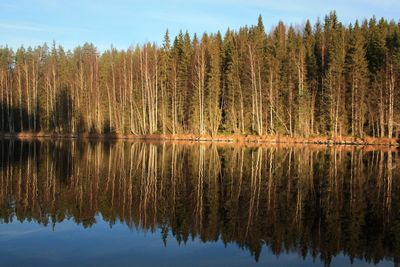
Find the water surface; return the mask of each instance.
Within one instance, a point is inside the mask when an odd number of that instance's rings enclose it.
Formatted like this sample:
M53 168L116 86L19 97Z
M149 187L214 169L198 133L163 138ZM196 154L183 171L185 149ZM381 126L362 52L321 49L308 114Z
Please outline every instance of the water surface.
M209 144L126 143L51 141L35 142L0 141L0 266L348 266L396 266L400 258L400 221L399 152L387 150L366 151L350 148L271 147L253 148L220 146Z

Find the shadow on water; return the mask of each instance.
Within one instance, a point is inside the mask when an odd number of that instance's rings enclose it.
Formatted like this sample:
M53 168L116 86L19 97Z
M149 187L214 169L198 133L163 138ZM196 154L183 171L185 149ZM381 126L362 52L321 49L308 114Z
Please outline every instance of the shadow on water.
M0 218L5 222L29 219L45 225L58 223L69 217L73 217L76 223L88 228L96 223L95 216L99 213L111 225L122 220L128 227L161 232L164 244L168 247L168 232L172 233L174 238L182 244L195 237L205 242L234 243L246 250L257 260L265 246L276 255L296 251L301 257L312 256L329 265L333 257L343 253L352 260L359 259L375 264L387 258L398 262L400 255L400 184L399 153L390 151L343 151L333 147L328 150L315 150L308 148L226 148L203 144L187 145L142 143L74 142L68 141L40 142L1 141L0 198Z

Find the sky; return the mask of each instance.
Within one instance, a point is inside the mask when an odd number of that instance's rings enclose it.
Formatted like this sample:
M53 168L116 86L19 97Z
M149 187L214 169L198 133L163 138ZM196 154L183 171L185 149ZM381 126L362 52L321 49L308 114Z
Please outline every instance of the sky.
M126 49L132 45L148 42L154 42L161 44L167 28L172 36L178 34L180 29L187 30L190 34L208 32L215 32L219 30L224 33L228 27L235 30L242 26L256 24L258 15L262 15L265 27L268 31L281 20L287 24L297 25L303 25L307 19L314 23L318 17L322 18L332 10L336 10L339 20L346 24L374 16L386 18L390 20L400 21L400 0L246 0L200 0L196 1L184 0L107 0L0 0L0 46L8 46L14 48L40 45L44 43L52 44L53 41L69 50L86 42L91 42L100 50L104 50L112 46L121 49Z

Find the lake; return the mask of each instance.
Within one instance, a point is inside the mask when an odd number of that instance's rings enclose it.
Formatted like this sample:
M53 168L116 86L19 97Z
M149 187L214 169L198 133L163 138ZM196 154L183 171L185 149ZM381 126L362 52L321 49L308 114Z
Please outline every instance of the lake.
M249 147L215 144L182 143L43 141L13 141L1 140L0 148L0 266L349 266L400 266L400 153L394 149L361 149L353 147L283 146Z

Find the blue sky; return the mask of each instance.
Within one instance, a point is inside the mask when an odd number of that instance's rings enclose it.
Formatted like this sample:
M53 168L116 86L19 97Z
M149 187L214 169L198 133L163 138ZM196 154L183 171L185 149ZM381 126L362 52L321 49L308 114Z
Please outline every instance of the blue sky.
M148 41L161 43L167 27L172 35L176 35L180 29L187 30L192 33L214 32L218 30L224 32L228 27L236 29L242 26L255 24L260 13L263 17L267 31L281 19L287 24L302 25L308 17L313 23L317 17L321 18L331 10L335 9L340 20L347 24L357 19L369 18L374 15L400 21L400 0L280 0L201 0L197 1L183 0L158 1L154 0L139 1L135 0L114 0L110 1L96 0L0 0L0 45L14 47L36 45L46 42L51 44L53 40L67 48L72 48L87 41L93 43L101 50L107 49L112 45L117 48L126 49L132 44L143 43Z

